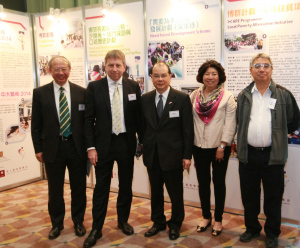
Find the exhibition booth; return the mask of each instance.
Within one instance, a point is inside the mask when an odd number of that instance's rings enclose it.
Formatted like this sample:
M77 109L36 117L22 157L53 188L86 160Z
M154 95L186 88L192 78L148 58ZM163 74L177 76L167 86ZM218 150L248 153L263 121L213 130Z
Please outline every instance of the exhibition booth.
M0 8L0 160L0 191L45 178L43 166L36 160L31 138L31 123L32 93L34 88L48 83L52 81L48 63L51 58L58 55L64 56L70 60L72 67L69 81L87 88L88 82L96 80L98 75L105 77L104 58L108 50L117 49L122 50L126 56L126 71L130 79L138 81L142 94L152 90L153 86L148 72L154 61L164 61L169 65L172 73L171 87L189 94L201 85L196 81L197 69L208 59L213 59L221 62L225 69L227 77L225 88L236 96L252 81L249 69L249 61L252 56L261 52L268 53L274 61L273 80L293 92L299 106L300 103L300 86L296 83L299 77L300 53L300 3L295 0L286 1L280 0L267 1L249 0L245 1L231 0L146 0L114 5L114 1L108 0L101 4L65 9L50 9L50 12L30 14ZM289 144L289 157L285 167L285 190L282 202L282 217L293 222L300 222L300 212L296 210L300 204L300 168L297 154L300 150L299 130L287 137ZM226 178L227 193L225 206L229 211L243 210L240 193L238 166L234 145L233 145ZM194 163L189 169L184 171L184 200L199 206L198 183ZM134 194L150 195L147 170L141 159L135 159L133 186ZM94 168L87 167L87 187L94 187L95 183ZM114 165L111 187L118 189L118 168ZM212 205L215 198L212 192ZM68 171L65 179L68 181Z

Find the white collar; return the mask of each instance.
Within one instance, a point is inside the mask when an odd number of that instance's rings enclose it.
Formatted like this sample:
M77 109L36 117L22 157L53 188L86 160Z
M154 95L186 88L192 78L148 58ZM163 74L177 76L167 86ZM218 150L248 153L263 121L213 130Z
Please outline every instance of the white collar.
M156 97L158 100L159 96L160 95L164 95L162 96L166 99L167 99L170 89L170 85L167 90L163 93L161 94L156 90Z
M70 85L68 80L63 86L61 86L54 81L56 80L53 80L53 84L55 89L55 92L60 91L60 87L63 87L65 91L69 92L70 90Z
M254 85L252 89L251 88L251 93L255 92L253 91L258 91L257 87L255 82L254 81ZM271 81L267 89L267 90L271 90L270 89Z
M114 85L115 83L115 81L113 81L107 74L107 80L109 85ZM122 85L122 77L117 81L116 82L119 84L117 85Z

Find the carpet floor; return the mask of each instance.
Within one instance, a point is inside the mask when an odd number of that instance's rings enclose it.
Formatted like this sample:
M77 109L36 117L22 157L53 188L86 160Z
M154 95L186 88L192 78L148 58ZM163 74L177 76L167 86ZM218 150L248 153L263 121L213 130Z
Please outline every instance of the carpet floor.
M93 189L87 187L87 206L84 224L87 230L87 234L83 237L78 237L74 235L73 223L71 219L70 204L71 199L69 185L65 183L65 193L66 213L64 223L64 229L56 240L49 240L48 235L51 228L51 224L47 209L48 197L48 192L47 181L43 180L16 188L0 192L0 247L11 248L41 248L58 247L63 248L82 247L84 241L91 229L92 225L92 201ZM150 207L150 200L138 197L133 198L129 222L134 228L135 233L131 236L125 236L117 226L117 219L116 206L117 194L111 191L108 206L108 210L103 230L103 237L99 239L94 247L100 248L112 247L116 247L120 248L124 247L137 248L143 247L150 248L169 248L173 247L208 248L224 248L265 247L265 241L266 237L263 230L260 236L248 243L243 243L239 240L239 236L245 231L244 220L244 216L225 213L223 216L223 230L222 234L216 237L212 237L211 232L212 226L202 233L196 233L196 227L201 219L202 213L201 209L188 206L185 206L185 218L181 230L181 236L175 242L168 239L168 229L159 233L151 238L144 238L144 232L153 225L150 219L151 210ZM300 231L299 226L282 224L281 233L279 237L279 247L300 247ZM165 203L165 215L170 219L171 211L171 203ZM260 220L263 227L264 221Z

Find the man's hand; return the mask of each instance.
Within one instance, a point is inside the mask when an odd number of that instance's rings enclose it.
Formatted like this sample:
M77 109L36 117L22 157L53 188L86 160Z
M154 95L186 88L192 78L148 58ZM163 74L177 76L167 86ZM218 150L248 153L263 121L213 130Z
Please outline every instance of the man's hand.
M96 149L92 149L88 151L88 157L92 165L96 166L96 164L98 161L98 155Z
M44 163L43 158L43 152L39 152L41 153L36 153L35 155L37 160L42 163Z
M183 169L188 169L190 167L191 163L191 159L183 159L182 161Z

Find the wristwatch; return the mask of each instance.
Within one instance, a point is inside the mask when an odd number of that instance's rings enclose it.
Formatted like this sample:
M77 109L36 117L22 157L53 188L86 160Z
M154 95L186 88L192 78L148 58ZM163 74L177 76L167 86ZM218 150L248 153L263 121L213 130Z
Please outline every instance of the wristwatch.
M227 147L224 145L220 144L220 148L225 149Z

